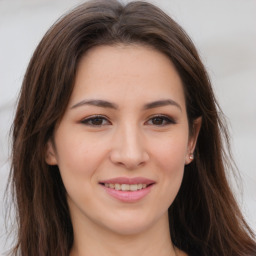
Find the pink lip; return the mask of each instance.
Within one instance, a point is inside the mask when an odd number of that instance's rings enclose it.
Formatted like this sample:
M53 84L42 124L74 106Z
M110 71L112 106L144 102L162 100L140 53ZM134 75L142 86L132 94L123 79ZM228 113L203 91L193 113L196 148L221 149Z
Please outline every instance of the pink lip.
M117 190L103 186L104 190L111 196L123 202L135 202L140 200L143 198L151 191L152 187L156 182L152 180L141 177L130 178L124 177L118 177L112 179L101 181L100 184L104 183L115 184L130 184L128 185L135 184L145 184L149 185L145 188L140 190L134 191L127 191Z

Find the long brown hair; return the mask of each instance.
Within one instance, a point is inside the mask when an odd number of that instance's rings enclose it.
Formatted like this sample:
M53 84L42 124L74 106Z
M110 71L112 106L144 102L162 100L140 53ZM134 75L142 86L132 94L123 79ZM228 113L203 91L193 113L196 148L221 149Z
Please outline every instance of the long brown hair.
M53 134L56 123L62 118L72 92L78 63L82 55L89 49L98 45L133 44L142 44L151 46L168 56L175 66L182 80L186 99L186 105L191 132L193 132L193 122L197 117L202 116L202 125L195 153L195 160L185 167L184 179L179 192L169 210L170 230L173 244L190 255L218 256L223 255L243 256L256 255L256 246L253 233L246 223L233 196L227 181L225 170L231 167L228 147L224 150L223 140L228 146L228 134L221 118L222 114L214 96L207 73L191 40L179 25L158 8L146 2L138 1L123 5L114 0L85 2L59 20L46 34L36 49L27 69L22 86L13 127L12 170L10 176L17 205L18 225L18 240L12 254L21 256L36 255L41 256L68 255L73 243L73 231L66 198L66 192L57 166L48 166L45 161L46 144Z

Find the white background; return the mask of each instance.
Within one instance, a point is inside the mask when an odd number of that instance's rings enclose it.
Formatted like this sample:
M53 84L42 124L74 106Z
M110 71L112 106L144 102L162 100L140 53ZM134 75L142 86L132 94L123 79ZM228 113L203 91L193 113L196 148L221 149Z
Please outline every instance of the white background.
M184 27L195 43L210 75L217 97L223 110L227 117L232 138L232 147L235 159L240 171L242 179L240 183L243 187L243 193L239 190L235 191L244 214L252 228L256 231L256 0L160 0L153 2L162 8ZM82 1L60 0L0 0L0 255L4 255L6 234L4 226L4 211L3 196L9 170L9 163L8 159L10 150L8 135L13 116L15 104L27 64L36 46L46 31L58 17Z

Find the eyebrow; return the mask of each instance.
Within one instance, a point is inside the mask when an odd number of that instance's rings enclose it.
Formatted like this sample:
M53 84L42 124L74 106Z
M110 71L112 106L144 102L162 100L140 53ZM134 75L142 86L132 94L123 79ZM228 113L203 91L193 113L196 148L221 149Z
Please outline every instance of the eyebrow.
M103 100L96 99L92 100L83 100L77 103L70 108L73 109L81 106L88 105L100 107L105 108L118 109L118 107L116 104ZM143 110L151 109L154 108L161 107L169 105L178 107L182 112L182 109L180 105L175 101L171 99L163 99L165 100L160 100L151 102L146 104L143 106Z
M86 105L90 105L99 107L106 108L118 109L118 106L116 104L103 100L83 100L79 102L71 107L71 109L72 109L82 106Z
M180 105L175 101L171 99L166 99L164 100L160 100L148 103L143 107L144 110L149 109L165 106L170 105L178 107L182 112L182 109Z

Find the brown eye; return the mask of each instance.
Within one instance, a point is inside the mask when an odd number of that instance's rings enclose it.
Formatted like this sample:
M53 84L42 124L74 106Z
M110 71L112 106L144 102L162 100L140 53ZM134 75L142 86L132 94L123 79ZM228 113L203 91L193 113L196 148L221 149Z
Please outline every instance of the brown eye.
M110 123L105 117L101 116L96 116L88 118L87 118L81 121L81 123L86 124L84 125L94 126L98 126L109 125Z
M165 116L155 116L151 118L147 123L151 125L159 126L163 126L171 124L175 124L175 122L172 118Z
M152 118L152 123L155 125L162 125L163 124L165 120L161 117L154 117L156 118Z

